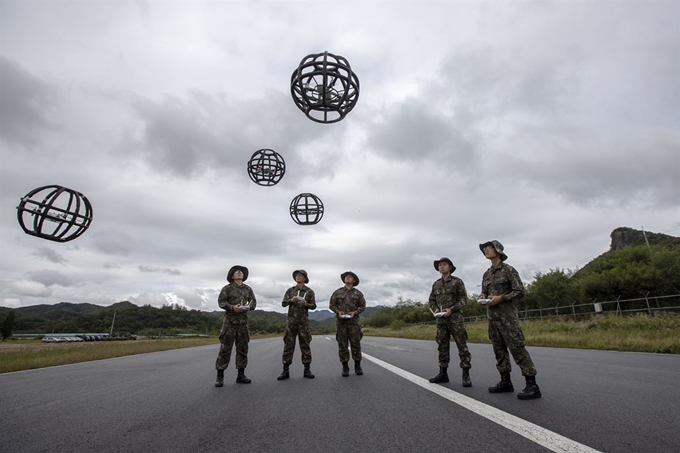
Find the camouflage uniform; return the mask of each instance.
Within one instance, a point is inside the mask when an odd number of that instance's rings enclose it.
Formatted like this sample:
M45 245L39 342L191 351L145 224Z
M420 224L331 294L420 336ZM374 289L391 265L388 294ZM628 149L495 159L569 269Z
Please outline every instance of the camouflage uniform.
M309 326L308 311L316 309L315 292L305 285L300 289L296 286L289 288L286 292L282 301L282 307L288 307L288 314L286 330L283 338L284 344L283 356L282 358L283 364L291 364L295 349L295 341L297 336L299 343L302 356L302 363L307 364L311 363L312 359L310 344L312 338ZM298 294L305 299L307 306L303 307L291 299Z
M230 362L232 347L236 342L236 368L241 369L247 367L248 360L247 356L248 352L249 335L248 328L248 311L240 312L234 312L233 307L249 303L250 311L255 310L256 306L256 300L252 290L246 283L239 286L234 283L231 283L223 287L218 298L219 307L225 310L223 321L222 329L219 337L221 344L216 363L216 370L225 370Z
M362 292L354 287L348 290L346 287L342 287L333 292L329 304L329 309L337 315L340 310L345 313L356 312L353 318L349 319L342 319L336 316L336 324L337 328L336 339L338 343L340 361L344 363L349 361L348 342L351 347L352 359L357 362L362 360L360 341L363 335L361 331L361 326L359 322L359 314L365 310L366 306L366 302Z
M491 267L483 274L482 289L482 296L486 298L497 295L502 296L503 301L495 306L488 306L487 310L489 339L492 343L497 362L496 367L501 374L511 372L511 365L508 354L508 349L522 372L523 376L536 376L536 370L533 362L525 346L525 339L520 324L514 301L524 296L524 287L517 271L509 265L502 262L496 267Z
M447 281L441 278L434 282L429 298L429 305L433 311L443 311L447 308L451 310L451 316L436 318L437 333L436 337L439 355L439 366L447 369L450 361L450 339L452 335L457 345L460 359L460 369L471 369L471 355L467 346L468 336L461 311L467 302L467 291L462 280L451 275Z

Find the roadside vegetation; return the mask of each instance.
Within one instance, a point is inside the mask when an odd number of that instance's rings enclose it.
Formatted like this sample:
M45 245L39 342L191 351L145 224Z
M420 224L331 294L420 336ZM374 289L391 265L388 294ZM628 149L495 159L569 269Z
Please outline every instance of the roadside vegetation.
M220 343L217 337L200 338L179 338L145 339L133 341L123 341L45 344L38 340L32 340L10 341L0 347L0 374L10 372L91 361L154 352L215 344Z
M658 313L652 316L645 314L639 314L630 316L600 315L579 319L563 318L554 318L543 320L530 320L521 322L528 346L607 350L672 354L680 354L680 313ZM402 323L394 323L389 327L378 328L368 327L363 329L364 335L413 339L434 340L435 332L434 324L407 325ZM469 336L469 342L490 344L487 333L487 322L466 323Z
M680 354L680 313L658 313L652 316L643 314L629 316L601 315L580 319L553 318L548 320L530 320L521 322L529 346L536 346L676 354ZM144 339L135 341L45 344L37 340L11 340L0 345L0 374L10 372L90 361L167 350L218 344L217 336L196 338L174 338ZM401 321L386 327L363 327L364 335L372 336L427 340L434 341L435 327L433 323L407 324ZM489 343L486 322L467 323L470 343ZM280 335L252 335L252 339L276 337Z

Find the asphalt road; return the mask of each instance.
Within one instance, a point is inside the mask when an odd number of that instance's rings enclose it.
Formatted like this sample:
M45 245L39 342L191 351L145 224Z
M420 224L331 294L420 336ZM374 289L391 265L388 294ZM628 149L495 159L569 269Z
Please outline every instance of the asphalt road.
M318 336L312 342L314 380L303 379L298 349L287 381L275 380L281 370L282 339L252 340L246 373L253 381L251 385L235 384L236 370L228 368L223 389L214 387L217 346L177 350L0 375L0 452L14 453L27 452L241 452L542 452L547 451L680 452L680 356L545 348L529 348L536 365L543 399L522 402L513 394L488 394L487 387L498 382L491 346L470 344L473 361L471 389L461 387L459 369L450 368L450 384L432 385L425 380L438 372L435 342L368 337L362 340L364 376L341 377L335 338ZM512 374L516 392L524 386L518 369Z

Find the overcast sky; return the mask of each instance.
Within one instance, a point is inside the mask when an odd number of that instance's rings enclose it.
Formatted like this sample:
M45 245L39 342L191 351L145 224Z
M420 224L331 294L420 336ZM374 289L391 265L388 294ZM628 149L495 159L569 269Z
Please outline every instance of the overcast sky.
M295 269L307 269L320 308L325 308L344 271L355 271L369 306L394 304L399 298L425 301L438 276L432 261L445 255L452 259L470 294L478 291L487 263L477 245L492 239L500 240L525 283L554 268L578 268L609 249L611 230L624 226L678 236L680 227L680 3L674 0L488 1L14 1L0 0L0 306L10 307L67 302L109 305L126 299L138 305L177 303L192 309L213 311L228 269L235 264L247 265L259 308L278 311ZM295 106L290 93L290 76L306 55L326 51L346 58L361 82L358 104L343 121L332 124L313 123ZM53 183L84 193L95 213L90 229L73 241L60 243L25 235L17 220L17 204L29 191ZM252 154L265 147L281 153L288 167L282 182L272 187L257 186L247 177L246 164ZM318 225L300 227L289 217L289 204L297 194L310 192L324 201L325 215Z

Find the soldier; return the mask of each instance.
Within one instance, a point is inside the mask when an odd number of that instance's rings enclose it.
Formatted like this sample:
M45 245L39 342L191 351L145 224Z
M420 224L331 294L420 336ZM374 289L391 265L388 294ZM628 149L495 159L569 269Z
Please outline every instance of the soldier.
M251 379L247 378L244 373L248 360L247 356L249 339L248 324L248 312L256 309L256 301L253 291L249 286L244 284L248 277L248 270L245 266L235 265L228 271L227 278L229 284L223 287L218 298L219 307L225 310L220 338L221 345L216 362L217 376L216 387L223 387L224 372L230 361L232 347L236 342L236 365L238 372L236 383L251 384Z
M336 322L337 328L336 339L338 343L339 351L339 357L342 364L342 376L345 377L349 376L349 370L348 363L349 359L348 342L351 347L351 351L352 357L355 363L355 374L362 375L361 361L362 359L360 341L362 336L361 327L359 321L359 314L365 310L366 304L363 294L355 287L359 285L360 280L354 272L348 271L340 275L345 285L333 292L329 304L329 308L337 315Z
M300 346L304 370L303 377L312 379L316 376L309 370L312 359L310 344L312 338L309 326L308 311L316 309L315 294L313 290L305 285L309 282L307 271L300 269L294 271L292 275L297 284L287 290L282 301L282 307L288 307L287 327L283 338L284 344L282 361L283 365L283 370L277 380L284 380L290 378L289 369L294 354L296 338L297 336Z
M501 376L501 381L488 389L490 393L515 392L510 378L511 366L508 354L509 350L526 380L526 388L516 395L520 400L541 398L541 393L535 379L536 371L534 364L525 346L525 339L520 324L514 301L524 297L524 286L517 271L511 266L503 262L508 258L501 243L494 240L479 245L480 249L486 258L491 261L491 267L484 273L482 283L482 297L489 300L487 309L489 337L492 343L497 363L497 368Z
M434 262L434 268L440 272L442 277L434 282L429 298L430 311L444 313L435 319L437 328L436 341L438 345L439 361L439 373L428 381L432 383L444 383L449 381L447 370L450 359L450 338L453 336L457 346L460 359L460 367L462 371L462 382L464 387L471 387L471 382L469 372L471 365L471 355L467 346L468 335L465 326L461 309L467 304L467 291L462 280L452 275L456 268L449 258L444 257Z

